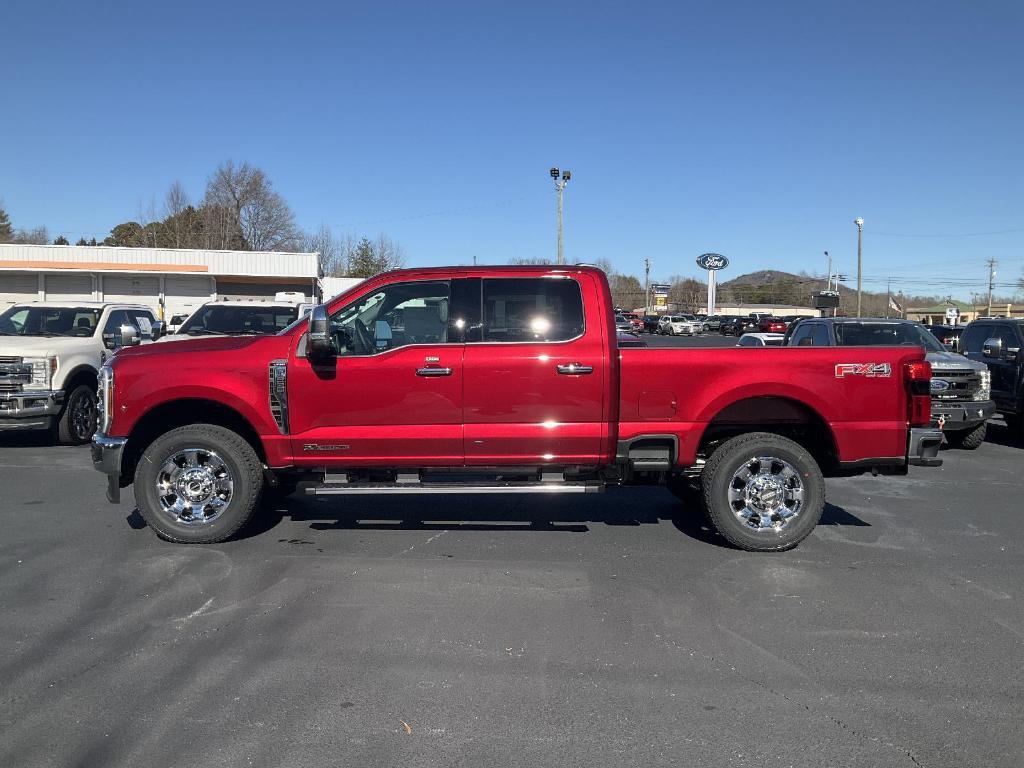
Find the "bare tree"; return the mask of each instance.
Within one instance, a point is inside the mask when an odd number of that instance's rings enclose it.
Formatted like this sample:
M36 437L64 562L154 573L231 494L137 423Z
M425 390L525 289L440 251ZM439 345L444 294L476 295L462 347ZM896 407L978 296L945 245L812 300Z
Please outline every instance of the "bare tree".
M163 206L166 239L175 248L187 247L191 239L187 219L186 211L191 205L188 194L181 182L175 179L168 189L165 195Z
M324 223L317 231L303 234L302 250L308 252L315 252L319 254L319 271L322 276L339 276L345 274L345 266L344 254L342 250L342 243L335 239L331 231Z
M406 255L404 250L400 245L385 234L380 233L374 242L374 249L382 272L402 268L405 264Z
M239 228L249 247L256 250L294 250L301 242L301 235L295 225L293 213L284 199L274 189L272 183L263 171L246 163L236 164L231 159L217 168L208 180L203 206L212 206L219 212L210 223L219 226L220 248L228 248L232 233Z

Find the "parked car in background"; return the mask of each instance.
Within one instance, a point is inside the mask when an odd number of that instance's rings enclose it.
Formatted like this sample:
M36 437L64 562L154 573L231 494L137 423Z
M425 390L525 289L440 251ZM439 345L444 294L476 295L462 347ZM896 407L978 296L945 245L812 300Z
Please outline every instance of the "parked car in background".
M276 333L287 327L299 317L299 306L293 303L250 301L220 301L206 303L193 312L174 334L162 337L161 342L175 342L198 336L267 335Z
M642 317L635 313L622 313L625 318L630 321L633 331L642 332L644 328L644 321Z
M782 346L785 337L783 333L755 332L749 332L742 335L738 340L737 347L767 347Z
M782 318L773 316L765 316L760 319L758 323L758 330L762 333L775 333L784 334L787 329L788 325Z
M62 444L84 444L90 440L96 428L98 371L118 348L157 340L164 330L149 306L133 304L47 301L12 305L0 315L0 431L47 430Z
M643 331L652 334L659 332L659 322L662 315L653 314L643 315Z
M720 331L722 317L718 315L710 315L703 319L703 332Z
M1024 348L1024 322L1018 319L1000 318L988 318L974 321L966 326L960 340L960 352L974 362L985 364L990 372L992 396L997 410L1005 419L1007 424L1019 439L1024 438L1024 360L1021 353Z
M648 345L637 333L634 332L630 333L617 333L618 346L620 349L625 348L646 348Z
M614 319L616 331L620 333L627 333L633 331L633 326L630 320L624 314L616 314Z
M964 326L938 325L927 325L923 327L928 329L946 348L954 352L959 351L959 341L964 331Z
M662 316L659 327L659 332L664 335L687 335L691 336L700 333L701 325L699 321L692 315L677 314Z
M931 400L932 422L942 428L950 445L975 450L984 442L988 420L996 411L996 404L992 399L991 383L994 377L983 363L949 351L919 323L898 319L870 318L813 318L803 320L791 327L786 336L786 346L916 346L925 348L926 359L932 367Z
M166 326L166 333L171 334L175 333L179 330L181 326L188 318L188 314L176 314L171 317Z
M720 333L723 335L729 335L740 336L751 328L756 328L756 324L753 318L746 316L735 316L723 319L720 323Z

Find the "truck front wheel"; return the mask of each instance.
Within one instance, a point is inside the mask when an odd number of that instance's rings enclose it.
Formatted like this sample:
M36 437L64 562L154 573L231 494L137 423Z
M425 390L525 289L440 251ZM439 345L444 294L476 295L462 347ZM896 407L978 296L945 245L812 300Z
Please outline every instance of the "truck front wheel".
M969 450L974 450L980 447L985 441L987 430L987 422L984 422L972 429L962 430L954 432L947 432L947 438L952 446Z
M732 544L744 550L765 552L790 550L811 533L820 519L824 506L824 479L817 463L807 450L794 441L774 434L761 432L741 435L727 441L711 455L700 476L708 518L717 531Z
M159 437L145 449L139 459L134 479L136 505L147 523L162 539L184 543L216 543L230 538L250 520L258 504L263 483L260 461L252 446L237 433L218 425L194 424L175 429Z
M97 417L97 404L95 387L82 384L73 388L67 397L56 424L56 435L59 443L65 445L80 445L88 443L91 439L96 429Z

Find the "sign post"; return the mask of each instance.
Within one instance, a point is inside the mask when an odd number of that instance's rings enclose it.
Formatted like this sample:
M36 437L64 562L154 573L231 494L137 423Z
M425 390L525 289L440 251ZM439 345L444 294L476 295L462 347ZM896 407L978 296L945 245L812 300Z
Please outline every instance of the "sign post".
M708 281L707 314L710 315L714 314L716 302L716 272L727 267L729 263L728 259L723 255L715 253L705 253L697 258L696 262L699 267L708 271Z

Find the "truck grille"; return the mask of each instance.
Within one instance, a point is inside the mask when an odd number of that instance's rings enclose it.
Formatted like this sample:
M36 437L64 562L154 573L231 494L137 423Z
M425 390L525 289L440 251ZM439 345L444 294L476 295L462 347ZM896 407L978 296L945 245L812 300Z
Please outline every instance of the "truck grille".
M981 386L981 378L979 372L971 370L940 370L933 371L933 386L931 395L932 399L942 402L970 401ZM935 389L934 381L945 381L949 386L945 389Z
M21 357L0 356L0 394L20 393L23 389L23 385L32 381L32 370L30 365L25 365Z

